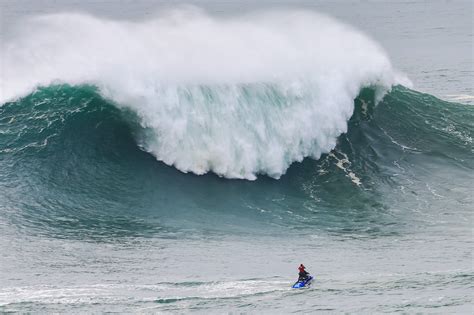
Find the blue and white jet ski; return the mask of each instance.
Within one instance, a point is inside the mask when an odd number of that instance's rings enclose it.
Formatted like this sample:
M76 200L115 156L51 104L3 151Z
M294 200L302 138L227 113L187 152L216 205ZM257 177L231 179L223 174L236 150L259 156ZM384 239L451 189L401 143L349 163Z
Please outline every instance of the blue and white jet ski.
M306 279L299 281L298 281L291 287L294 288L300 288L309 287L313 279L313 277L312 276L308 276Z

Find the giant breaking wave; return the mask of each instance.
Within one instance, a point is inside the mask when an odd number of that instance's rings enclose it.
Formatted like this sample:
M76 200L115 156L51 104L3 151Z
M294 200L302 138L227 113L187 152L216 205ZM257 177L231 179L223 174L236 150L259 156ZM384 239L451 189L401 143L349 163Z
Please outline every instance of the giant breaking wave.
M256 179L257 173L279 178L293 162L309 157L318 158L335 147L337 136L347 131L347 123L353 112L354 100L363 87L376 87L381 95L394 84L408 82L395 71L383 49L364 35L350 27L320 14L302 11L254 13L235 17L216 17L194 8L162 12L146 22L111 21L81 14L59 14L37 17L24 22L5 41L1 57L4 67L0 91L0 103L28 94L37 87L60 83L75 84L91 84L97 87L102 95L111 100L120 108L133 111L139 119L142 128L137 140L140 146L161 161L182 171L203 174L210 171L228 178Z

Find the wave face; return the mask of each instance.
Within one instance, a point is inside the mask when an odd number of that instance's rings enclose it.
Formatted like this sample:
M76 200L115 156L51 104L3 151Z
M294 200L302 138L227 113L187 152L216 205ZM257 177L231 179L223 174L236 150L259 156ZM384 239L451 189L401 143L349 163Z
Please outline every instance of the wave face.
M302 11L259 13L224 19L214 17L196 9L190 8L167 12L145 22L129 22L106 20L79 14L59 14L40 17L26 21L7 38L1 57L4 65L0 99L2 103L26 95L38 87L54 84L91 85L96 87L101 95L119 108L128 110L136 116L141 127L134 137L141 147L159 160L184 172L199 174L210 172L229 178L255 179L259 173L278 179L293 162L309 157L316 159L336 146L337 137L347 131L347 123L354 111L354 100L363 87L375 86L379 97L394 84L409 82L396 73L384 51L374 42L359 32L326 16Z
M141 118L130 110L120 109L99 94L96 87L60 85L42 88L23 98L0 107L0 192L2 219L14 226L62 237L108 238L126 235L176 235L177 231L195 230L258 231L269 233L286 231L323 229L332 232L382 234L399 233L403 227L421 220L436 220L436 214L452 207L451 200L457 200L457 210L469 213L473 168L474 111L470 106L446 102L396 85L376 107L376 89L363 89L353 104L355 111L348 124L348 132L338 138L336 148L318 160L307 159L290 167L286 175L278 180L261 177L256 182L225 180L211 174L200 176L184 174L160 163L137 146L136 137L142 134ZM420 217L419 205L430 204L429 210Z

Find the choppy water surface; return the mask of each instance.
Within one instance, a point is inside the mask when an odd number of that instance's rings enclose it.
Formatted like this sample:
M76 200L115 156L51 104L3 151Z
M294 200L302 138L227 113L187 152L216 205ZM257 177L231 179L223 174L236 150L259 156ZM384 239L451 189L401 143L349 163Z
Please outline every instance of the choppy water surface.
M472 6L469 2L318 3L301 2L295 8L267 2L260 5L202 2L196 8L146 2L130 3L15 2L2 2L2 63L0 122L0 310L6 312L166 312L233 313L341 312L374 313L384 312L463 313L472 312L472 209L474 113L472 106ZM311 289L291 290L299 263L304 263L316 279ZM364 30L370 38L348 24Z

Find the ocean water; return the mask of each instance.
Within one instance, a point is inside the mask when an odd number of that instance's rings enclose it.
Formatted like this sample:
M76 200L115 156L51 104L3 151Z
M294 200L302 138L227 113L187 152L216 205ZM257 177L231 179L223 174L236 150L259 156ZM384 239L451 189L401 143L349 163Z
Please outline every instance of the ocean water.
M194 1L183 3L140 1L23 1L1 1L0 165L0 312L43 313L316 313L472 313L473 277L472 255L474 160L473 3L468 1L421 1L365 2L359 1L235 2ZM291 290L301 262L315 278L311 289Z

